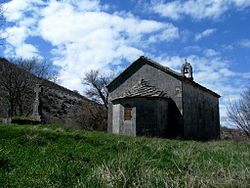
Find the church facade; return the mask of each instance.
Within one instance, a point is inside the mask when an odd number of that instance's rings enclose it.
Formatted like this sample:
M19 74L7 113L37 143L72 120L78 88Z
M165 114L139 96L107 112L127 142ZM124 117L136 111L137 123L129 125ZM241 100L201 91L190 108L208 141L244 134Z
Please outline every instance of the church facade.
M193 81L192 67L189 63L185 62L181 69L181 73L178 73L147 58L142 56L134 62L117 77L107 86L109 94L108 125L108 132L131 136L142 136L168 138L179 138L197 140L214 140L219 139L220 132L219 111L219 95L208 89Z

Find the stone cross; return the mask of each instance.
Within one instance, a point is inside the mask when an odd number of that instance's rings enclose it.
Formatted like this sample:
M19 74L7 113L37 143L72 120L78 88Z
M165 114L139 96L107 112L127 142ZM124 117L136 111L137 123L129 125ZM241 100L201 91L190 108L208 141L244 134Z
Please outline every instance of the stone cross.
M40 94L42 90L41 86L40 84L36 84L35 89L34 87L35 96L35 100L33 104L33 110L32 117L39 121L41 121L41 114L39 112L40 98Z

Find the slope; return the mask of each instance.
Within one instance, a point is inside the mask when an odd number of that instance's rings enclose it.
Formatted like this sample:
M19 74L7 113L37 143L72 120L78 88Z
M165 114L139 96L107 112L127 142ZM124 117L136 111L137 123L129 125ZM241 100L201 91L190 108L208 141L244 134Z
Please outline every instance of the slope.
M115 135L99 132L80 131L72 128L50 125L38 125L34 126L26 125L0 125L0 187L208 187L246 187L250 185L250 143L244 142L206 142L182 141L153 138L135 138Z

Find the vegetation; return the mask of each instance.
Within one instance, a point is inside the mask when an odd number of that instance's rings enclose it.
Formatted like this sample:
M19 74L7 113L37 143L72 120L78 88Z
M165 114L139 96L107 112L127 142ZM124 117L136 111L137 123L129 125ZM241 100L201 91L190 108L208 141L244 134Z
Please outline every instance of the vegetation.
M7 114L8 117L18 115L24 116L28 115L31 110L30 108L32 105L31 106L31 101L33 102L33 90L32 88L34 84L34 80L27 72L23 71L17 66L11 63L10 63L4 59L0 59L0 101L2 114Z
M85 131L81 131L70 128L48 125L39 125L35 126L27 125L0 125L0 187L114 187L248 187L250 184L250 142L204 142L182 141L152 138L136 138L114 135L106 133Z
M17 58L10 59L9 61L15 64L22 69L40 78L47 80L49 80L56 83L57 81L58 83L58 75L59 73L57 69L58 69L57 67L44 58L43 58L34 57L29 59Z
M104 105L108 110L108 96L109 94L106 87L111 81L113 76L111 75L105 75L101 74L98 70L90 70L89 72L85 73L85 74L82 80L82 85L85 86L85 95L90 99L101 104L105 104ZM87 89L86 87L87 85Z
M56 81L58 73L50 63L44 60L40 60L36 58L30 59L23 59L19 58L8 61L5 59L0 58L0 105L1 103L0 110L0 114L5 114L2 116L8 117L17 115L24 116L29 116L32 112L32 108L34 100L34 86L42 81L39 78Z
M28 120L37 120L35 118L27 116L13 116L9 118L14 119Z
M237 101L233 103L232 102L228 108L228 118L233 125L235 125L242 130L243 130L250 140L250 87L249 87L241 94L241 98Z

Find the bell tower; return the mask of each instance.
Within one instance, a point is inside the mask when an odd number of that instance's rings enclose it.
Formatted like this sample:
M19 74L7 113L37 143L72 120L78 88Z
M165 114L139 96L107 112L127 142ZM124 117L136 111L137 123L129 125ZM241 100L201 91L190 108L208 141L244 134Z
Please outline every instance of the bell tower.
M193 73L191 64L187 62L187 59L185 59L185 63L182 65L181 70L182 75L186 77L191 80L193 80Z

